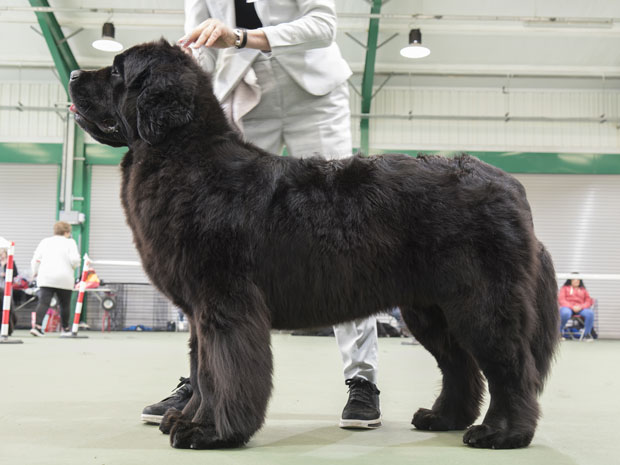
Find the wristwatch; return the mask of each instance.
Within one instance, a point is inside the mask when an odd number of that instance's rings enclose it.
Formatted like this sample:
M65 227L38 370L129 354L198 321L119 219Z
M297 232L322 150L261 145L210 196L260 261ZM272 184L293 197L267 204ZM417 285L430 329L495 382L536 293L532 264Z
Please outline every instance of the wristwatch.
M247 43L247 30L245 29L241 29L237 28L233 30L233 32L235 36L235 45L234 43L235 48L240 49L245 47Z

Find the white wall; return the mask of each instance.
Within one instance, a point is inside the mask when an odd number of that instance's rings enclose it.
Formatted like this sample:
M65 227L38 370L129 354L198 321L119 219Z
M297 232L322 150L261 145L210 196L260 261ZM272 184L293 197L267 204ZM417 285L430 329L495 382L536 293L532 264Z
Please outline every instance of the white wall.
M127 224L120 200L120 168L116 166L94 166L91 191L90 228L90 237L89 250L90 256L93 260L140 261L137 251L134 245L131 230ZM108 282L137 283L147 283L148 279L141 266L121 265L94 265L100 278Z
M413 150L528 151L620 153L620 130L612 123L549 122L439 121L435 120L371 119L371 149ZM557 117L578 117L597 118L604 114L610 119L619 119L620 93L612 90L594 90L510 89L504 94L501 88L486 89L478 88L396 88L387 86L377 93L371 105L371 115L419 115L453 116L457 115L502 116L508 113L512 116ZM0 110L0 142L63 142L63 122L57 113L8 110ZM66 103L67 98L60 84L52 82L5 81L0 84L0 106L17 106L19 102L26 106L52 107ZM360 114L361 98L351 90L351 114ZM354 145L359 147L359 117L352 117L352 125Z
M20 274L30 277L30 262L37 245L42 239L53 235L53 226L55 222L56 208L58 165L8 164L0 164L0 172L2 179L0 183L0 236L15 243L15 260Z
M574 90L524 90L512 89L506 94L500 89L458 88L384 88L377 93L371 104L371 115L413 115L413 120L376 118L370 119L370 131L371 151L383 149L500 151L620 153L620 132L613 123L584 122L530 122L508 121L445 120L417 119L422 115L445 116L485 116L504 117L508 112L511 117L586 118L599 118L602 113L609 118L618 118L619 93L615 91ZM351 95L351 111L353 115L360 115L361 97L352 90ZM354 145L359 146L359 116L352 119Z
M620 275L620 249L617 245L618 232L620 228L620 209L617 204L620 197L620 175L561 175L520 174L516 175L525 187L532 211L537 236L545 245L552 255L557 273L571 273ZM584 279L585 284L592 297L598 299L598 331L601 337L620 338L620 280Z
M33 81L2 81L0 85L0 142L36 142L59 143L63 142L64 124L61 118L66 116L66 105L67 99L65 91L59 83L51 81L47 82ZM51 110L58 107L61 112L47 111L34 111L26 110L22 111L1 109L5 107L18 107L20 103L26 107L43 107Z

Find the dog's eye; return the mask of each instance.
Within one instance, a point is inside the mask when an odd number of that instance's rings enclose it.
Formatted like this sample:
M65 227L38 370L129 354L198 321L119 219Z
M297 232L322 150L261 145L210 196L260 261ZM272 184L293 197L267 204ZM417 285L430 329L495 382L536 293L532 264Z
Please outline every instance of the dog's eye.
M117 77L121 76L120 75L120 72L118 68L115 66L114 66L111 71L111 75Z

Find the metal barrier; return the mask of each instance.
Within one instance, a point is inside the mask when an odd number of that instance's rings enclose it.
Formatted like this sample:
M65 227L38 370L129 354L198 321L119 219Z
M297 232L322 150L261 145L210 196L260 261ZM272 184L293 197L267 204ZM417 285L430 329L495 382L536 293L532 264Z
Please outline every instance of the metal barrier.
M170 331L179 329L179 322L183 321L179 310L151 284L139 283L106 283L102 288L87 290L85 294L88 308L87 317L87 322L91 330L119 331L124 330L149 331Z

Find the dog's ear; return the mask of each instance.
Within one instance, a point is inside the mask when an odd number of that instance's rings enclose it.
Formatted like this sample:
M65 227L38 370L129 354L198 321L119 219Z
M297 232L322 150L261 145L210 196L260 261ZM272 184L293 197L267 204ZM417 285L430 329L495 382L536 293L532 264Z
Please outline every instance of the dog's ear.
M153 68L143 82L141 91L136 101L137 117L137 127L140 138L153 145L162 141L171 129L187 124L193 119L194 107L194 97L197 86L197 77L195 73L179 71L170 65Z

